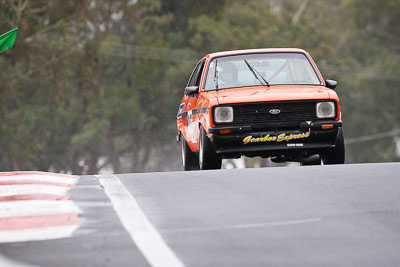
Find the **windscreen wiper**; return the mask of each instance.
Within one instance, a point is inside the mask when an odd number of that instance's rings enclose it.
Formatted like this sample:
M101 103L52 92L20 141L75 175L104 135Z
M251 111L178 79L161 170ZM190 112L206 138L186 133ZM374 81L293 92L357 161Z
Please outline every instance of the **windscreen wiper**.
M266 79L253 67L250 65L246 59L244 59L244 60L246 64L253 74L257 80L259 80L261 84L265 85L269 87L270 87L270 85ZM260 78L257 76L259 76L263 79L261 81Z

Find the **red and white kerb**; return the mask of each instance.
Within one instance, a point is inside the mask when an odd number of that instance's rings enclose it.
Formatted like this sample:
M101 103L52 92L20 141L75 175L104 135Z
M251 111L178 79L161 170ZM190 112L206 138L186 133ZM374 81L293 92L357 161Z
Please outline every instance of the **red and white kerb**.
M77 182L78 176L40 172L4 172L0 174L0 243L53 239L70 237L79 225L79 216L80 210L69 198L67 193Z

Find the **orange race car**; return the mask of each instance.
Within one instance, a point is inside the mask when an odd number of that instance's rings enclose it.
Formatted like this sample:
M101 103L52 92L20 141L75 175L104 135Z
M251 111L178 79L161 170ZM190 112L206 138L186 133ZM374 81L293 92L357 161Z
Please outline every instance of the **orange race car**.
M320 165L321 161L325 164L343 164L345 159L344 143L339 98L333 90L338 82L331 80L324 80L316 65L308 53L301 49L282 49L255 49L220 52L207 55L198 62L188 82L177 116L178 141L181 141L184 170L209 169L221 169L222 158L237 158L243 155L269 157L276 162L297 161L304 165Z

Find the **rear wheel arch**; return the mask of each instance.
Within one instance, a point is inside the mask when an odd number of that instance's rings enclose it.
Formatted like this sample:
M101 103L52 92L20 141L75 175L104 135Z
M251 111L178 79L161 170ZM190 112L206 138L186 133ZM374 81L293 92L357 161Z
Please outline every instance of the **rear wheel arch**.
M189 144L186 140L190 140L188 141L192 140L189 138L191 137L186 135L188 135L187 131L185 136L185 134L184 131L180 130L181 135L180 137L180 141L184 141L182 140L185 139L185 141L187 144L189 148L193 153L197 151L194 149L193 148L193 144Z

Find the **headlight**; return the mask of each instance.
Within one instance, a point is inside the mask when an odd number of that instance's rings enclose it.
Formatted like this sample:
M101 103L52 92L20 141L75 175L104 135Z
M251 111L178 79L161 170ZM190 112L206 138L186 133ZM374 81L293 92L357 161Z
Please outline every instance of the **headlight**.
M216 107L214 111L214 119L216 123L221 123L232 122L233 120L233 108L231 107Z
M334 102L318 102L316 105L316 112L317 118L332 118L336 117L335 105Z

